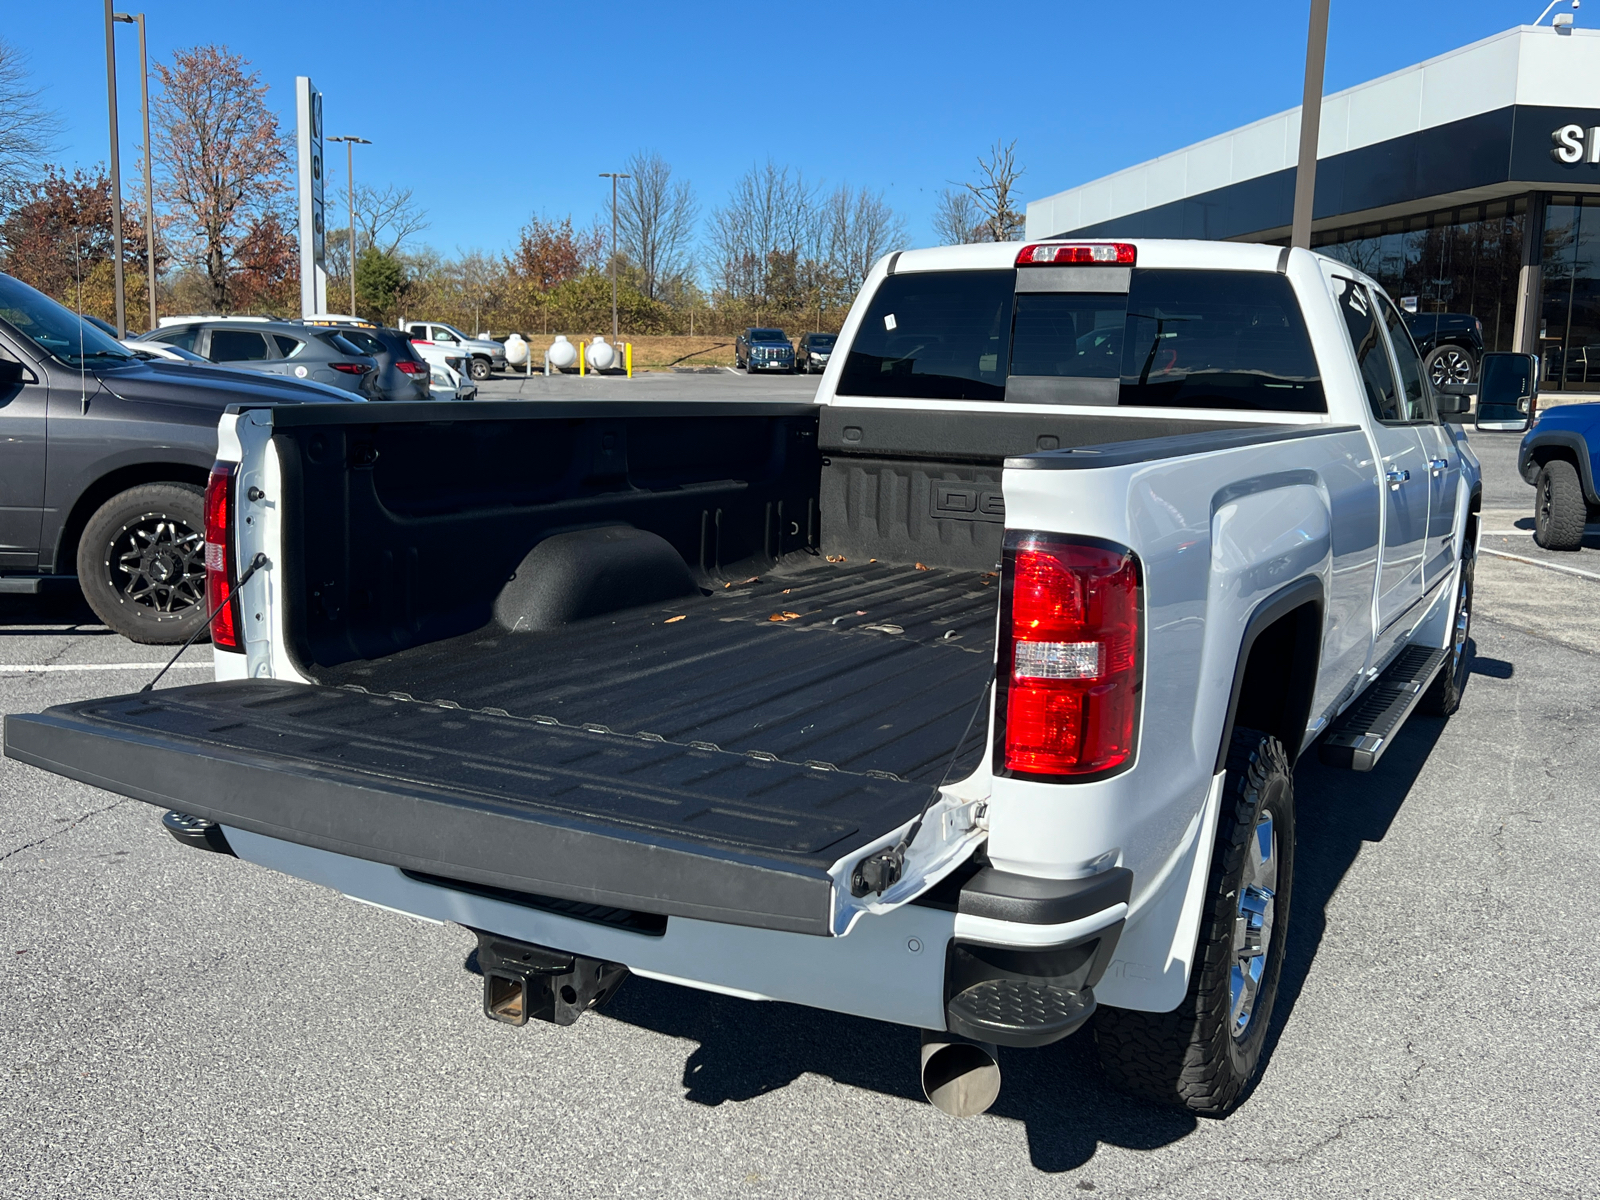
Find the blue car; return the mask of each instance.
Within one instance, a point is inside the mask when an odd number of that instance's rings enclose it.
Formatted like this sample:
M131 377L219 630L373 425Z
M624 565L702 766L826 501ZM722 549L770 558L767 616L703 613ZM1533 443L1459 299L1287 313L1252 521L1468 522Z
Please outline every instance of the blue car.
M1596 489L1596 477L1600 470L1600 404L1573 404L1542 410L1524 437L1519 450L1518 469L1524 480L1535 487L1535 541L1544 548L1556 550L1579 550L1582 546L1586 522L1600 515L1600 495Z

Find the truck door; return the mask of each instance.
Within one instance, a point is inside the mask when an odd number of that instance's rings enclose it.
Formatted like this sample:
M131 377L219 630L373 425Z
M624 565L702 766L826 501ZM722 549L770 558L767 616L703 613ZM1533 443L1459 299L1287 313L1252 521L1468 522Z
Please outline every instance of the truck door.
M0 341L0 357L7 365L0 379L0 571L10 570L30 572L38 569L46 464L46 419L47 385L38 368ZM21 375L10 382L5 377Z
M1413 410L1406 407L1372 293L1354 281L1335 275L1332 280L1340 309L1354 351L1373 421L1372 428L1379 458L1375 466L1384 497L1384 533L1380 556L1377 633L1379 640L1423 595L1423 555L1428 523L1429 476Z
M1421 416L1414 428L1421 441L1428 478L1428 516L1423 567L1423 591L1428 592L1452 573L1455 564L1454 537L1458 497L1462 477L1460 452L1453 436L1434 410L1430 390L1425 386L1423 363L1405 323L1392 303L1382 295L1377 296L1398 368L1403 407Z

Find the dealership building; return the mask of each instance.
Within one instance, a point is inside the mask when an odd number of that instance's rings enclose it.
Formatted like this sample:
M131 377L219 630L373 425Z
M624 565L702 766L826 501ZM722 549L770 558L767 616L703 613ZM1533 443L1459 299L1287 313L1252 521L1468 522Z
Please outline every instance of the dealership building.
M1312 247L1365 271L1414 312L1468 312L1481 320L1486 349L1538 353L1542 364L1541 390L1600 391L1600 31L1523 26L1324 98L1320 125ZM1068 237L1202 238L1288 244L1301 124L1297 107L1027 205L1028 240Z

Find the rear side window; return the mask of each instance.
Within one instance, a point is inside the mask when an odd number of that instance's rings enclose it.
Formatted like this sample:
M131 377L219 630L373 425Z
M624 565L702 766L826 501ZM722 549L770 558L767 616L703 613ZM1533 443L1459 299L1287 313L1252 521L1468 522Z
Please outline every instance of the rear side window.
M253 361L270 358L266 337L261 332L224 329L214 329L211 334L209 357L214 362Z
M1336 276L1335 281L1339 307L1357 363L1370 411L1377 421L1395 421L1401 419L1398 402L1398 390L1392 368L1385 349L1369 294L1366 289L1352 280Z
M1188 270L1134 270L1132 278L1123 348L1121 405L1275 411L1326 412L1326 405L1310 340L1292 287L1285 276L1263 272Z
M843 394L868 397L985 400L1004 400L1015 277L1015 269L914 273L891 276L880 285L850 347L838 389Z
M1383 297L1374 295L1382 311L1399 371L1402 419L1417 421L1431 420L1432 416L1424 381L1422 363L1406 324L1394 306Z
M278 334L274 338L281 357L286 359L294 357L303 347L304 343L290 336Z
M167 333L160 334L152 340L168 344L193 352L195 343L199 330L198 326L185 326Z

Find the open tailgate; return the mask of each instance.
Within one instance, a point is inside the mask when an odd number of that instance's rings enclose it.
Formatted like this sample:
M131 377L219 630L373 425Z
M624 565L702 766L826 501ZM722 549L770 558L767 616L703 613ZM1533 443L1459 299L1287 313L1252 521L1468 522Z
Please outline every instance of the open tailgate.
M822 935L831 931L831 864L913 818L929 793L926 785L730 752L705 743L680 744L357 691L264 680L213 683L74 703L4 718L5 756L136 799L260 834L463 882L645 912Z

